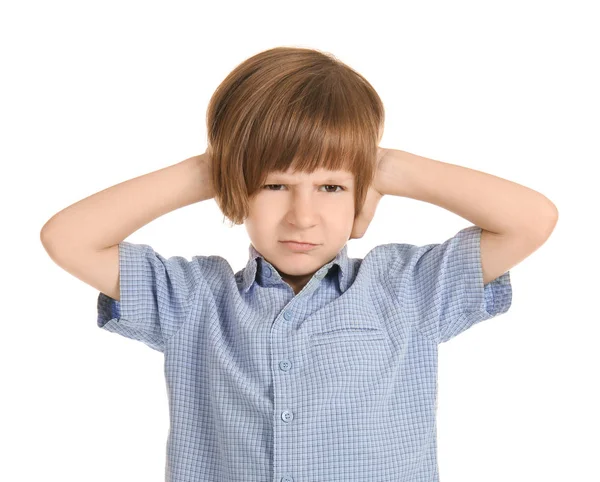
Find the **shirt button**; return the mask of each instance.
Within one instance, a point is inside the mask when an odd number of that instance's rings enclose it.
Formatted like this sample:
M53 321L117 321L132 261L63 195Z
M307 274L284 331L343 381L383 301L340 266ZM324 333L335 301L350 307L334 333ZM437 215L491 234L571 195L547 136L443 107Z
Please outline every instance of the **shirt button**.
M282 360L281 362L280 360L279 366L282 371L289 371L291 368L291 362L288 360Z
M268 277L268 278L272 276L272 271L269 267L265 267L264 272L265 272L265 276Z
M293 420L293 414L289 411L283 411L281 415L282 420L287 423Z
M294 482L292 477L289 475L284 475L280 480L280 482Z
M283 316L284 318L285 319L289 321L292 317L292 313L289 311L285 311Z

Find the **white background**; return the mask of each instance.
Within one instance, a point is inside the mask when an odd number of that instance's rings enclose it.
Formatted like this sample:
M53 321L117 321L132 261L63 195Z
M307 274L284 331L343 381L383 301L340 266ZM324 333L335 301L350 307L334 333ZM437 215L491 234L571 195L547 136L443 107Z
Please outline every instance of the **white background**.
M438 456L441 482L507 482L598 480L599 378L597 291L598 190L599 132L599 18L591 1L417 2L158 2L121 0L98 2L5 2L0 9L1 81L2 238L3 259L0 442L2 446L1 481L163 481L168 429L168 407L161 352L96 327L98 291L63 270L50 259L39 239L40 228L56 212L100 190L202 153L206 147L205 106L216 87L237 64L260 51L277 46L301 46L327 51L363 74L377 90L386 108L385 132L381 145L491 173L539 191L553 201L561 214L552 236L540 249L511 270L513 301L509 312L473 327L439 348ZM128 242L149 244L163 256L221 255L237 272L247 263L249 239L244 226L228 227L213 199L171 212L130 235ZM407 198L385 196L365 237L349 242L349 256L360 259L376 245L393 242L417 244L441 243L472 223L442 208Z

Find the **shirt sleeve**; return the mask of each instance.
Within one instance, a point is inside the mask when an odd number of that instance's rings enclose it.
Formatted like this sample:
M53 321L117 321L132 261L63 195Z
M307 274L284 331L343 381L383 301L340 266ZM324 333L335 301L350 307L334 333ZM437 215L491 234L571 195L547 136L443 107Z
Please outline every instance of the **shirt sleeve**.
M480 252L481 227L473 225L462 230L442 244L433 244L410 249L398 250L399 254L391 265L390 278L394 287L403 297L402 304L421 333L439 344L447 341L479 322L492 318L508 311L512 302L512 288L509 270L484 286ZM409 245L391 245L405 248Z
M123 241L119 243L120 297L119 302L100 291L97 303L97 325L101 328L144 343L155 350L163 352L166 341L174 334L185 321L190 309L192 297L195 291L196 279L194 262L179 256L174 256L167 259L154 251L152 247L144 244L135 244Z

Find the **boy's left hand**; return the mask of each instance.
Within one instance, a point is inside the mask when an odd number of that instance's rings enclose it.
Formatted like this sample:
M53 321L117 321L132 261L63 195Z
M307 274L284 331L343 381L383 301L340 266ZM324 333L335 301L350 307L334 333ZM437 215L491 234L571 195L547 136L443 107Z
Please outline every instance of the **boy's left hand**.
M381 161L388 151L380 147L378 149L377 163L377 168L374 182L370 185L363 208L355 220L351 234L349 239L359 239L364 235L374 216L378 204L384 194L380 192L379 188L380 184L379 179L382 174L380 169Z

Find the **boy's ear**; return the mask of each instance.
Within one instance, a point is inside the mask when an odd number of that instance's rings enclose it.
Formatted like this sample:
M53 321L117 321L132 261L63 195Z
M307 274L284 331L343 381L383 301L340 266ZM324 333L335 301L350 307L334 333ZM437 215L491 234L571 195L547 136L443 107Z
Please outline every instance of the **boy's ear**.
M349 239L359 239L363 237L366 231L366 228L362 224L357 222L355 219Z
M370 185L365 202L358 216L355 218L351 234L349 239L358 239L363 237L367 230L374 216L377 206L383 195L376 190Z

